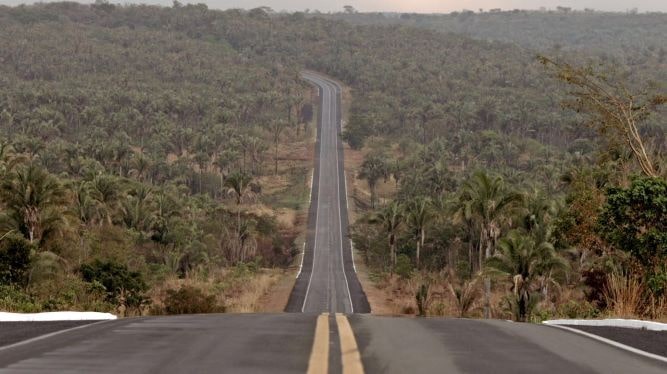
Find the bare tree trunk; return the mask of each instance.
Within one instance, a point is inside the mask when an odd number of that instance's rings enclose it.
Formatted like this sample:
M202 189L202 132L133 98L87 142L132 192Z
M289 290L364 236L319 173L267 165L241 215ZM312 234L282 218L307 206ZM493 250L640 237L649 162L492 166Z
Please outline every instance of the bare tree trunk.
M420 228L420 236L419 240L417 244L416 259L416 264L419 269L420 261L420 250L423 248L425 240L425 232L424 228Z
M275 167L274 174L277 175L278 173L278 144L277 140L274 144L274 157Z

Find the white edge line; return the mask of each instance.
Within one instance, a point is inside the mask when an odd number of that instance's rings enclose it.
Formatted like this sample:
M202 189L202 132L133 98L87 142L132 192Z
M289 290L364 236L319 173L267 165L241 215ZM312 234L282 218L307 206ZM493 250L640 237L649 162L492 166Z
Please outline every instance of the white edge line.
M350 210L349 205L349 201L347 189L347 179L346 174L344 169L344 177L345 195L346 205L348 213L348 221L349 219L349 212ZM350 244L351 256L353 268L354 272L357 273L356 265L354 257L355 252L354 251L354 245L352 239L350 238L349 240Z
M620 349L628 351L636 354L641 356L657 360L663 362L667 363L667 357L665 357L644 351L621 343L596 335L590 333L565 326L553 324L545 324L545 325L556 328L561 329L568 331L602 342Z
M309 188L310 192L309 201L309 207L310 209L310 204L312 204L313 186L314 170L312 170L310 179Z
M314 241L313 250L313 258L310 275L303 304L301 310L302 314L304 312L308 297L314 271L313 270L315 264L317 243L317 225L319 213L321 182L320 184L318 180L318 198L316 210L315 227ZM322 132L318 131L317 136L317 140L320 144L318 163L317 169L320 170L320 165L322 160L321 156L322 154L321 133ZM318 90L323 88L318 85L312 80L311 80L306 76L302 76L312 84L318 86ZM324 96L322 91L321 98L321 102L324 103ZM313 189L311 184L311 200L312 198ZM319 124L317 129L321 130L321 124ZM323 112L323 104L319 111ZM322 113L319 113L318 115L321 119ZM313 180L314 178L314 174L315 170L313 170ZM304 258L305 256L305 250L304 252Z
M344 168L344 178L345 194L346 206L349 216L349 209L350 211L349 204L349 200L347 196L347 181L346 183L347 177L346 172Z
M301 274L303 266L303 263L305 255L305 248L306 242L304 241L302 248L300 264L298 273L296 276L297 280Z
M608 327L618 327L636 329L643 329L655 331L667 331L667 323L663 323L652 321L629 319L557 319L553 320L549 320L543 321L544 324L561 325L589 326Z
M352 262L353 268L355 273L357 273L356 264L354 258L354 245L352 239L350 239L350 245L352 256Z
M70 328L49 333L8 345L0 347L0 352L12 349L38 341L69 332L89 327L100 324L119 320L115 319L113 320L105 320L82 325ZM58 321L49 321L52 322L60 322ZM24 322L27 323L33 323L31 322Z

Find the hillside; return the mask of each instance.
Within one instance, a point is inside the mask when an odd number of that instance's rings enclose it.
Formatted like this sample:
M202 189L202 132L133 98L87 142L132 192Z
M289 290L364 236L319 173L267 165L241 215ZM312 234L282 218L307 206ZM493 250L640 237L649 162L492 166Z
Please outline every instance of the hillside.
M653 306L631 312L656 318L665 313L664 224L661 209L667 145L665 115L664 15L572 14L517 12L423 16L275 14L264 9L215 11L201 5L162 7L139 5L120 6L101 2L91 6L63 3L0 8L0 72L0 127L7 141L2 162L4 224L15 245L33 252L33 262L8 283L19 283L38 308L62 308L37 294L37 280L26 273L59 274L94 296L103 273L139 274L150 282L127 283L141 294L152 288L157 305L163 302L170 284L185 284L199 276L221 303L246 291L237 286L264 267L282 269L295 259L310 164L313 114L311 91L299 77L299 70L310 69L330 75L348 85L344 136L353 160L348 166L357 178L351 189L358 220L353 226L355 246L399 313L413 311L417 291L441 298L420 307L422 313L490 315L521 320L561 314L591 315L615 311L608 293L611 273L623 280L631 272L642 282L641 299ZM590 78L616 96L602 110L576 93ZM642 151L628 143L615 109L632 111ZM520 291L513 287L518 252L533 262ZM47 193L35 203L21 199L27 174ZM128 297L106 286L103 309L114 307ZM477 295L466 310L453 311L464 288ZM540 64L538 53L553 58L558 64ZM640 191L648 197L644 202L627 199ZM627 228L623 221L643 222L642 227ZM616 103L632 98L628 108Z

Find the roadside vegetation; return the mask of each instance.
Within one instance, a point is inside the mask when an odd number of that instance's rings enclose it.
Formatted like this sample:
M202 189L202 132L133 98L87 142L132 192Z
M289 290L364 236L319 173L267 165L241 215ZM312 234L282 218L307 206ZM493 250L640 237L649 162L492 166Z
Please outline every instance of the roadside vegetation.
M0 118L0 310L31 312L66 309L106 310L122 315L185 312L181 304L202 303L202 310L256 311L261 298L280 280L298 253L296 240L302 229L313 140L311 90L299 77L298 69L251 62L227 45L197 39L161 26L172 21L164 20L153 29L116 25L113 5L83 6L71 3L0 9L1 69ZM156 16L164 12L158 8L149 9ZM76 14L86 19L77 23Z
M440 19L409 15L379 22L380 15L277 14L270 9L212 11L204 5L120 6L100 1L93 5L62 3L0 8L0 63L1 203L0 257L6 266L1 272L0 308L11 310L47 310L69 308L121 310L123 314L185 312L194 299L201 310L249 311L270 291L299 252L311 159L313 92L299 77L299 70L309 69L328 74L347 85L345 132L353 213L352 240L368 271L367 293L375 295L373 309L388 312L536 320L555 316L594 317L607 314L665 318L667 301L665 155L667 148L664 99L667 65L661 34L649 26L667 24L664 15L537 13L451 14ZM617 36L579 39L546 32L538 46L521 37L527 28L563 29L561 21L582 29L582 16L609 26Z

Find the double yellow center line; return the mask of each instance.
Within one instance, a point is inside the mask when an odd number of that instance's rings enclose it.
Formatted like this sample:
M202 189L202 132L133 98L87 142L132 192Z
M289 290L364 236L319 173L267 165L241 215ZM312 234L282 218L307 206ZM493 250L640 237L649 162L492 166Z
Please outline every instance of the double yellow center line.
M342 314L337 313L335 319L338 329L340 343L342 370L343 374L363 374L364 371L360 355L352 329L346 316ZM329 321L329 313L322 313L317 319L314 339L307 372L309 374L328 374L329 364L329 338L330 334Z

